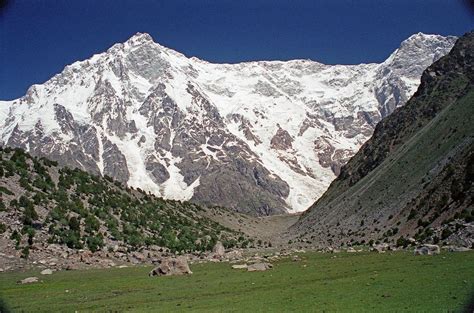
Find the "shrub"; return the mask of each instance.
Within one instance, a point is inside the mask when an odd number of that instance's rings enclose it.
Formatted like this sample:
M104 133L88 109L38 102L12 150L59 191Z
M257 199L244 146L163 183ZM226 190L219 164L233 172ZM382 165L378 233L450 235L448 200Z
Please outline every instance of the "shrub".
M80 231L80 224L79 220L75 217L71 217L69 220L69 228L73 231Z
M90 215L88 215L85 219L85 231L90 234L94 232L94 231L98 231L100 226L100 222L94 216Z
M452 233L452 231L447 227L448 228L444 228L441 235L441 239L444 240L448 238Z
M411 210L407 218L407 220L410 220L416 217L417 213L414 209L411 209Z
M103 246L104 245L102 235L99 234L98 236L92 236L86 237L86 243L90 251L95 252L101 249Z
M26 247L23 247L21 255L21 258L27 259L29 256L29 246L24 246Z
M409 244L410 242L402 236L398 238L396 242L396 246L398 247L402 247L406 248Z
M73 231L69 231L65 233L63 238L60 241L68 246L69 248L74 249L82 249L83 247L83 245L81 241L80 240L80 236L78 232Z

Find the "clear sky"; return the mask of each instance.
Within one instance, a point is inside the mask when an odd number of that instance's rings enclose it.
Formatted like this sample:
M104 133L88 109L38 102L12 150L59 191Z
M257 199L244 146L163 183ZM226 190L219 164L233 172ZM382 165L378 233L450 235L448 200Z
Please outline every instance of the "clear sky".
M351 64L383 61L405 39L416 32L435 33L445 35L460 35L474 28L474 12L469 5L473 0L290 0L153 0L0 0L0 99L5 100L22 96L30 85L43 82L62 70L65 65L88 58L95 53L102 52L115 43L124 41L137 32L146 32L151 34L155 41L181 52L188 56L195 56L213 62L235 62L253 60L266 60L311 59L330 64Z

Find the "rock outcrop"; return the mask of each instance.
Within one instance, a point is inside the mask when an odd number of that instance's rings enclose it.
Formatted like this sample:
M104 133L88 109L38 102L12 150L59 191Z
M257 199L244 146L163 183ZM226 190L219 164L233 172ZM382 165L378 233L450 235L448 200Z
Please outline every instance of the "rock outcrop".
M414 249L414 255L433 255L440 254L440 247L437 245L425 244Z
M189 267L188 263L185 257L178 257L176 258L165 258L160 261L160 265L154 268L149 274L150 277L155 276L169 276L180 275L193 274Z
M254 263L247 266L247 270L248 272L261 271L265 271L273 268L273 266L271 263L263 262L257 262L259 263Z
M19 281L18 280L18 284L28 284L35 283L39 282L39 281L38 277L28 277L26 278Z

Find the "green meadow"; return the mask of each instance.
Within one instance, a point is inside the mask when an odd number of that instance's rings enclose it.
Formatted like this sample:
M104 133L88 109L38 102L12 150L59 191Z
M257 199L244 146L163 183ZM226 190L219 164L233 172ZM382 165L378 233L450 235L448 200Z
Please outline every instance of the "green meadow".
M42 276L38 271L6 273L0 274L0 294L5 312L88 312L92 311L109 312L339 312L461 312L474 291L474 252L456 253L445 253L435 256L415 256L407 252L399 252L380 254L367 252L330 254L312 252L300 255L303 260L294 262L289 258L274 262L274 269L264 272L248 272L241 270L233 270L228 263L191 264L193 275L172 277L147 277L151 266L56 272L52 275ZM15 282L30 276L38 276L42 282L28 285L20 285Z

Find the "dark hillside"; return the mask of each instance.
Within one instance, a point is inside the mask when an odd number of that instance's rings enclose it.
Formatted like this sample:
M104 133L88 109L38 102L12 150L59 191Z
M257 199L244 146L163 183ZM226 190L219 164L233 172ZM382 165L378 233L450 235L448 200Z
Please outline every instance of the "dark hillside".
M322 244L334 244L381 241L403 244L406 237L412 236L421 241L453 241L467 246L474 237L474 227L469 223L473 220L474 135L474 32L470 32L458 40L450 53L436 62L423 73L419 89L407 103L378 124L372 137L342 169L340 174L327 191L302 217L292 230L293 234L310 241L318 241ZM466 235L455 235L464 229Z

